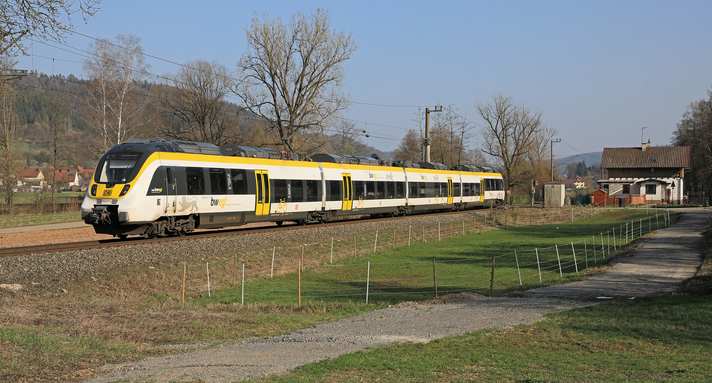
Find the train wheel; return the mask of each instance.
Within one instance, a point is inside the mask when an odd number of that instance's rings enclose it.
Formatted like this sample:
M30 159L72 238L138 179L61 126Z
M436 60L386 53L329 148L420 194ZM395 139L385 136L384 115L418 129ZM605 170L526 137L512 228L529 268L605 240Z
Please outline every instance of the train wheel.
M275 222L277 226L281 226L283 225L283 221L277 221Z

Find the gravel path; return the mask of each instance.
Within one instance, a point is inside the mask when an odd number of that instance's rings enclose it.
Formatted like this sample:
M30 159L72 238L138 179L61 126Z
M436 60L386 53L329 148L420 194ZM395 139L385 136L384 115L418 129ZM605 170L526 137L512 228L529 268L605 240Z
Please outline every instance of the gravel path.
M153 381L158 382L181 381L230 382L252 379L269 375L286 373L298 366L356 351L401 342L426 342L447 336L463 334L485 328L501 328L533 323L543 319L547 313L595 304L597 296L616 297L635 297L673 291L678 289L682 280L693 276L700 263L704 234L709 224L709 212L702 209L685 209L685 220L670 228L661 230L631 257L624 259L605 275L591 278L586 281L528 291L523 298L489 298L471 294L461 294L450 304L401 305L297 331L281 336L264 339L250 340L180 355L147 359L133 363L105 367L106 374L94 378L89 382L138 381Z

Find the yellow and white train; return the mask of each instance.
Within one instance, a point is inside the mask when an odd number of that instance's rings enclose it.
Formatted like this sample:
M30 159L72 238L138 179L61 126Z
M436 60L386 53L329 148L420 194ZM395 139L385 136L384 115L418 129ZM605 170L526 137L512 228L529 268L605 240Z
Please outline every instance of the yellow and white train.
M250 222L271 221L281 225L284 221L307 222L322 222L349 215L402 215L418 212L452 210L501 204L504 199L502 176L490 169L462 166L447 171L443 165L431 163L386 165L373 158L319 154L306 161L289 158L294 157L271 149L244 147L218 147L211 144L177 141L132 140L115 146L100 159L82 206L82 219L99 233L109 234L123 238L133 234L151 237L185 234L199 228L216 228L242 225Z

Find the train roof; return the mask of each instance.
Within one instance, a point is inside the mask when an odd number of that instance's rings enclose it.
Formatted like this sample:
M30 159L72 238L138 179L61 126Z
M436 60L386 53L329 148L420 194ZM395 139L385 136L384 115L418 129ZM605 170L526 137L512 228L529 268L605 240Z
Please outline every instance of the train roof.
M297 161L302 160L341 164L380 166L389 166L403 168L438 170L448 170L444 164L433 162L425 162L413 163L409 161L397 161L389 162L379 159L377 155L370 157L336 154L319 153L306 157L293 153L281 152L270 148L243 146L236 145L219 147L213 144L198 142L175 140L133 139L115 146L111 151L119 151L130 150L142 152L166 152L200 154L233 157L239 157ZM449 170L482 173L498 173L495 169L469 165L455 165Z

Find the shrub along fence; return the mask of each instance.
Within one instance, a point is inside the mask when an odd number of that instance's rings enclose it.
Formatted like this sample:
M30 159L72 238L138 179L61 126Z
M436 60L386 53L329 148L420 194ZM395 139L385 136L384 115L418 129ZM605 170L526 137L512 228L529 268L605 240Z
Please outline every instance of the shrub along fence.
M386 251L392 251L401 247L510 226L533 224L547 224L580 219L611 208L575 208L552 210L516 209L492 212L486 215L474 215L472 220L444 222L429 226L410 226L404 230L379 231L293 247L275 247L247 253L236 254L230 257L200 264L183 264L181 300L207 297L242 302L258 302L301 303L302 299L331 299L362 300L366 302L400 300L406 295L411 299L424 299L435 296L465 291L490 291L535 286L596 265L620 252L622 247L634 240L669 223L669 212L655 209L646 219L638 219L599 233L591 233L591 238L576 242L570 241L543 248L535 247L492 256L450 260L436 259L416 262L358 263L345 263L346 259Z

